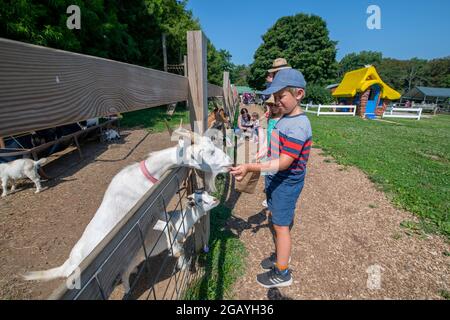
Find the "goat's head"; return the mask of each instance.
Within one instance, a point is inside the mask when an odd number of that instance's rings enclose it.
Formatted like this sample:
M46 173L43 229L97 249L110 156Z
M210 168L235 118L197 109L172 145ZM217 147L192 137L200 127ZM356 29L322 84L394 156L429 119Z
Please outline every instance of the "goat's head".
M215 137L206 135L202 136L198 134L182 128L179 128L174 131L174 137L178 136L177 160L180 165L183 165L198 169L202 171L216 175L219 173L223 173L228 172L233 163L230 157L220 148L215 143ZM193 139L194 144L190 144Z
M210 195L208 192L204 191L197 191L191 195L187 196L188 202L188 206L191 207L191 208L195 206L199 211L205 213L216 207L220 202L218 199Z

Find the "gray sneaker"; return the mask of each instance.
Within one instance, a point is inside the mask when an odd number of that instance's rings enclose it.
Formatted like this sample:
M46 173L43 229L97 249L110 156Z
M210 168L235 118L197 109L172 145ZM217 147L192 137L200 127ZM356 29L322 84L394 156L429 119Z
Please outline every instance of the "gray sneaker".
M292 278L290 270L288 269L283 272L280 271L276 268L272 268L271 270L261 274L257 275L257 282L262 286L266 288L281 287L283 287L288 286L292 284Z
M260 264L261 268L264 270L270 270L275 267L276 261L276 254L274 253L272 253L269 257L262 260ZM289 257L289 264L291 261L291 257Z
M268 257L266 258L261 261L260 265L263 270L270 270L274 267L275 267L276 260L276 256L275 253L273 253Z

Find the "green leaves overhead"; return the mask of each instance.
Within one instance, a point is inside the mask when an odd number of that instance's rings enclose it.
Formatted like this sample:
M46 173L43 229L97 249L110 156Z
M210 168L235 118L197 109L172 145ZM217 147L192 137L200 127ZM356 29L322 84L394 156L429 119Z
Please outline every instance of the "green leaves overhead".
M303 72L307 82L311 82L324 84L329 79L335 77L337 65L335 60L336 56L336 42L329 39L329 33L325 21L316 15L298 14L294 16L281 17L262 37L263 43L257 50L254 56L254 62L250 68L249 84L254 87L261 89L264 87L267 70L271 67L273 60L279 57L285 58L291 66Z
M362 52L349 54L343 57L339 64L339 69L337 82L341 81L346 72L360 68L367 64L370 64L375 66L383 81L401 93L405 93L416 86L443 87L450 87L450 57L446 57L427 61L423 59L413 58L409 60L401 60L383 57L381 52L362 51Z
M182 62L187 50L186 45L186 34L188 30L201 30L199 21L193 17L192 12L186 9L187 1L167 0L129 0L125 1L117 0L50 0L44 1L22 0L0 0L0 37L101 57L157 69L163 70L162 33L166 34L167 55L169 64L177 64ZM218 52L211 43L208 47L208 75L211 82L221 86L224 68L231 65L229 52L222 50ZM79 5L81 13L81 30L69 30L66 26L66 21L69 16L66 12L68 5Z

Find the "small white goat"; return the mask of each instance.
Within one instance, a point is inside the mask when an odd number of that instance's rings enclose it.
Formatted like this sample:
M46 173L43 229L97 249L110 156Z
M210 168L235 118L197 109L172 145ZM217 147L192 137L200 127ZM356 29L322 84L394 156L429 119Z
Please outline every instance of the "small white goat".
M145 246L147 253L150 257L155 256L169 248L169 254L178 258L177 263L178 270L185 268L184 250L182 246L190 230L198 220L209 211L218 205L221 201L205 192L197 192L189 196L187 206L183 211L176 211L169 213L169 220L167 220L165 213L161 211L159 219L152 230L148 232L145 241ZM130 291L129 277L131 274L137 272L137 268L141 262L145 261L145 253L142 248L131 262L125 271L122 275L122 284L126 293Z
M37 161L34 161L30 159L18 159L11 162L5 163L0 163L0 177L2 181L2 197L5 197L8 193L7 188L7 184L10 179L12 180L11 192L15 192L15 179L28 178L33 181L36 187L35 193L39 193L42 189L38 172L39 166L46 162L46 158L43 158Z
M177 166L184 166L198 169L204 171L210 190L214 190L214 179L218 173L227 172L233 161L220 149L216 147L209 137L203 137L179 127L174 133L180 137L190 138L195 137L194 144L186 143L182 139L178 139L178 146L151 153L148 158L140 163L130 165L121 170L112 180L106 191L102 202L100 206L79 240L72 249L69 258L59 267L44 271L28 272L22 276L27 280L49 280L60 277L69 277L81 263L138 201L163 175L168 170Z
M105 136L105 140L108 141L112 141L119 140L120 138L120 136L116 130L112 129L107 129L104 134Z

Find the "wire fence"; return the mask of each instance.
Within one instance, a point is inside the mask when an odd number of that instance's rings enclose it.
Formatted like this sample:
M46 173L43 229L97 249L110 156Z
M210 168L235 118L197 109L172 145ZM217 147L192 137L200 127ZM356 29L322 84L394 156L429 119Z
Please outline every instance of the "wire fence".
M78 272L59 288L51 295L50 299L82 300L89 299L182 299L188 285L194 280L201 277L201 268L197 268L196 263L197 258L195 241L193 235L197 230L186 230L184 223L180 224L174 235L166 231L176 211L181 214L183 219L186 212L183 202L186 197L192 190L193 175L191 170L184 168L177 168L166 174L160 182L148 192L123 220L96 248L82 263ZM144 257L143 262L139 264L137 273L130 276L130 291L126 295L120 283L121 276L136 256L143 251ZM173 253L177 239L177 235L181 232L186 235L186 240L182 244L184 251L184 260L179 264ZM153 230L160 216L164 213L166 224L162 232ZM168 241L167 249L156 254L154 251L158 243ZM147 240L150 234L155 240L153 246L149 246Z

